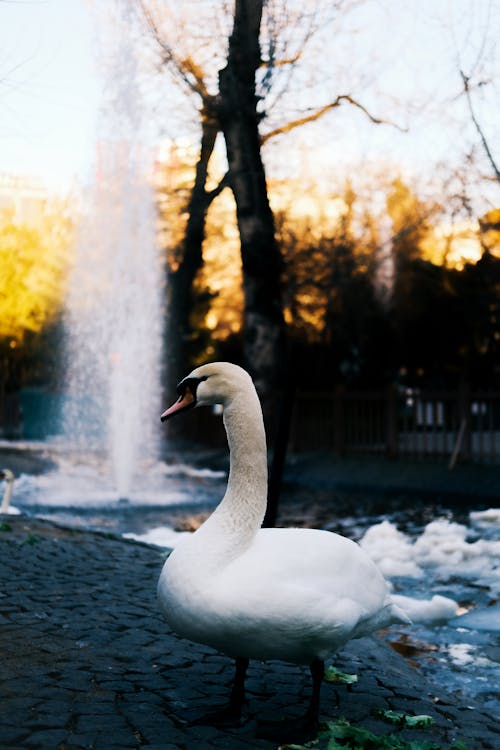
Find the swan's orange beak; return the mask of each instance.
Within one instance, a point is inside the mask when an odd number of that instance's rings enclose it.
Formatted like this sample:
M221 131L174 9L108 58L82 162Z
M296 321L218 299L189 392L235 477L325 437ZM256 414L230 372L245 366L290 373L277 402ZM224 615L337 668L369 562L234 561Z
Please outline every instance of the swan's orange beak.
M195 396L194 395L188 386L186 386L183 392L177 401L164 412L161 416L161 421L163 422L175 415L194 406L196 402Z

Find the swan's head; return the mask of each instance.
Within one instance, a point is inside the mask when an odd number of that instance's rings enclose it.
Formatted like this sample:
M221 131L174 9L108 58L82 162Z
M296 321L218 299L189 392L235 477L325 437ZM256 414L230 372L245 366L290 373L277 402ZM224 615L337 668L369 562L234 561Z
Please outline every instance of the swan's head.
M177 385L177 391L179 395L178 400L161 415L161 420L164 421L179 413L198 406L220 404L224 405L242 391L253 390L253 384L249 375L242 367L226 362L217 362L204 365L195 369Z

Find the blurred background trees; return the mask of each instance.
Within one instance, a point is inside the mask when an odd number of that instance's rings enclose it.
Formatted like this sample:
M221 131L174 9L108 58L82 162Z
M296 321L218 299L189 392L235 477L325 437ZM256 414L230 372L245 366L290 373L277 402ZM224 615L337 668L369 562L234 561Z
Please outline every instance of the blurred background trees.
M0 278L0 340L13 348L22 345L28 336L39 333L56 318L60 308L64 287L64 281L70 259L70 249L73 232L73 223L70 217L68 202L62 201L43 201L31 214L25 210L15 210L13 205L0 210L0 252L2 272Z
M15 426L17 419L17 399L8 397L28 384L56 384L58 378L59 342L61 335L61 319L65 280L70 262L73 225L66 201L47 201L42 198L27 197L23 204L18 195L17 208L14 202L3 200L4 207L0 214L0 411L4 411L6 402L11 414L0 413L0 421ZM22 186L13 184L10 188L15 194ZM24 190L29 194L31 186L25 185Z
M176 3L171 0L136 0L137 42L143 58L144 85L158 101L154 180L158 212L158 242L166 261L168 389L195 364L223 357L250 367L263 396L273 390L282 373L292 367L300 387L308 387L313 373L315 387L330 389L338 385L367 388L389 384L452 386L464 380L482 386L499 388L500 196L498 192L498 139L490 115L497 85L496 41L486 21L477 47L462 54L465 19L449 19L454 25L446 92L425 91L424 102L383 94L394 61L356 47L359 30L374 10L369 2L315 0L305 6L293 0ZM46 202L39 209L40 221L30 223L4 209L0 221L0 342L3 390L37 382L53 383L58 373L50 364L56 345L67 269L71 261L71 237L79 206ZM453 140L454 158L411 173L396 162L376 162L357 138L360 120L401 147L411 148L412 131L439 113L445 131L453 116L460 123L462 138ZM351 144L344 160L332 161L328 154L340 143Z
M399 177L386 181L384 209L374 214L362 195L358 195L348 182L332 194L325 194L319 187L309 184L305 197L293 183L269 180L269 193L275 216L277 241L283 255L283 308L288 338L294 343L296 372L301 386L306 387L313 371L316 387L329 388L341 383L355 387L374 387L393 382L425 386L454 386L464 378L478 385L498 386L499 296L500 246L493 221L497 214L451 233L443 206L423 199ZM244 363L241 333L244 312L238 235L234 219L235 205L229 193L223 194L208 210L203 252L205 260L194 284L195 295L190 311L192 330L197 332L191 343L191 364L211 359L228 357Z

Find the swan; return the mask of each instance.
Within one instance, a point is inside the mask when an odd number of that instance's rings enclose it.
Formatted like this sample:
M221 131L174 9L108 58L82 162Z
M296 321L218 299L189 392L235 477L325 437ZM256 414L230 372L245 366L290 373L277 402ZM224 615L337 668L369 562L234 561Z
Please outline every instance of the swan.
M15 477L13 472L9 469L0 470L0 480L5 480L5 487L1 505L0 508L0 513L8 513L13 491L13 485Z
M188 538L180 542L166 560L158 580L158 595L160 608L168 624L180 636L212 647L236 659L236 670L229 705L222 711L207 715L199 723L212 720L237 722L241 718L245 695L244 682L249 660L278 660L309 665L313 684L311 700L306 714L296 726L290 727L290 741L310 739L317 731L324 661L350 639L360 637L396 622L408 623L409 619L391 598L387 583L373 561L355 542L329 531L297 528L261 528L267 501L267 460L266 439L260 402L249 374L238 366L225 362L215 362L196 368L177 385L179 399L161 415L162 422L198 406L221 404L230 452L230 468L226 492L212 515Z

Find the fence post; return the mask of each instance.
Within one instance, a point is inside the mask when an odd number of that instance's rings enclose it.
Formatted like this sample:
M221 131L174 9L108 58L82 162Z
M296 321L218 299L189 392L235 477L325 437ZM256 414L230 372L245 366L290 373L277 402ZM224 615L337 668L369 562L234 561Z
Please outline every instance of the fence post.
M396 386L390 385L387 390L386 395L386 456L393 459L397 457L399 452L398 411L398 396Z
M334 449L338 456L343 456L345 452L345 422L344 418L345 394L345 390L342 385L338 385L335 389L333 398L334 412Z
M291 367L285 386L280 409L274 444L273 458L269 477L267 510L262 524L264 528L274 527L276 523L286 456L296 392L296 381Z
M463 424L463 435L461 441L461 451L462 456L465 461L470 461L472 456L472 443L471 420L470 388L468 383L464 379L459 383L458 394L458 406L459 426Z

